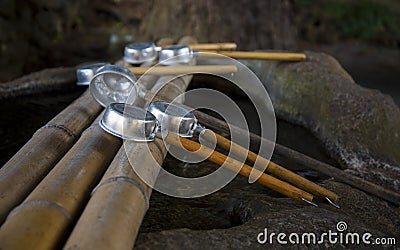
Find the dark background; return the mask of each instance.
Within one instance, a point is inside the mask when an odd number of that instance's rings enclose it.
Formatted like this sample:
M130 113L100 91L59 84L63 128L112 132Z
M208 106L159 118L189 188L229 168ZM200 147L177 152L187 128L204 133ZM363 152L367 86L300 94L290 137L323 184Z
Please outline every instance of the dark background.
M240 0L236 1L224 0L215 1L211 0L172 0L166 1L144 0L1 0L0 8L0 82L5 82L30 72L50 67L73 66L83 62L96 61L111 61L121 57L123 47L127 42L156 40L165 36L177 40L184 35L193 35L201 42L214 42L235 41L241 50L267 49L302 50L314 50L328 52L337 58L359 83L372 87L376 87L398 99L398 80L400 69L400 0L296 0L266 1Z

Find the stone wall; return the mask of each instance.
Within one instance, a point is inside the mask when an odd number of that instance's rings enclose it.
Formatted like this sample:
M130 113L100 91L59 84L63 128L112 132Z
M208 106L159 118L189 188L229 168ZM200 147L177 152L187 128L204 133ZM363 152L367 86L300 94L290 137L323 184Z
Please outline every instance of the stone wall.
M249 61L245 62L258 76L264 84L271 98L277 116L290 122L301 125L312 131L317 138L323 143L330 156L339 162L344 169L375 183L398 192L400 188L400 153L399 149L400 143L400 110L390 95L384 95L380 91L361 87L352 78L333 57L323 53L307 52L307 61L296 63Z
M167 36L176 40L180 37L186 35L195 35L201 42L212 41L236 41L241 49L255 49L260 48L283 49L292 48L295 43L295 33L290 18L291 5L289 0L279 1L252 1L248 0L232 1L225 0L219 1L170 0L166 1L144 0L56 0L52 1L38 0L5 0L0 2L0 49L1 53L0 72L0 82L8 81L24 74L44 68L60 66L72 66L86 61L103 60L112 60L120 57L123 45L131 41L138 41L155 40Z

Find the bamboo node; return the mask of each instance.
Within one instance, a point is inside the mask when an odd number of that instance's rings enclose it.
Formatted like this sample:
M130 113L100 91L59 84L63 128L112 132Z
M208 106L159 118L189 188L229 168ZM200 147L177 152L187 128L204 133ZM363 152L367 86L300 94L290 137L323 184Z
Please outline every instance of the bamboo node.
M55 124L51 125L46 125L39 129L36 133L44 129L51 128L55 128L60 130L64 132L69 136L75 138L76 138L76 136L71 130L64 126L62 125Z
M54 202L46 200L30 200L32 201L27 201L20 205L15 208L10 212L5 221L7 221L7 219L11 217L17 212L21 209L28 207L41 206L49 207L53 208L63 214L64 216L68 221L71 220L71 216L67 210L65 208L58 204Z
M137 180L124 176L118 176L116 177L112 177L106 180L95 187L91 193L91 196L93 196L97 190L101 188L101 187L114 182L118 182L120 181L125 182L131 184L139 189L142 194L146 204L146 211L148 210L149 206L149 198L143 186Z

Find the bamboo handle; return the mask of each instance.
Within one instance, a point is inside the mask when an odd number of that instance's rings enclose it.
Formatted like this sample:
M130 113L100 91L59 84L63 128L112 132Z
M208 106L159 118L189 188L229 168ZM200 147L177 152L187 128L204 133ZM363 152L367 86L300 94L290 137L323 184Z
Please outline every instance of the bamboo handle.
M224 43L205 43L191 44L187 45L190 47L194 50L234 50L237 48L237 44L232 42L228 42Z
M239 145L208 129L207 129L203 135L205 139L211 139L215 134L217 141L217 145L223 149L227 151L232 150L234 154L239 156L246 157L249 162L255 164L257 159L257 165L262 166L267 166L266 171L274 175L279 178L288 182L296 186L301 189L323 198L328 197L332 201L337 202L338 197L335 193L316 184L282 167L277 164L262 157L253 152L246 149Z
M229 73L233 73L237 72L237 67L234 65L202 65L198 66L166 66L144 67L128 67L129 70L136 75L141 75L145 74L152 75L167 75L184 74L203 73L224 74Z
M267 52L262 52L240 51L208 51L215 53L227 56L232 58L239 59L248 59L267 60L288 61L302 61L306 60L306 55L302 53L289 53ZM210 56L208 55L204 55L205 57Z
M182 137L180 137L173 133L169 133L165 140L167 142L175 146L179 147L183 147L190 151L194 152L199 155L204 157L208 157L209 160L221 166L226 162L224 166L233 171L238 173L243 176L249 177L251 172L253 168L234 159L201 145L198 143ZM313 200L313 196L308 193L285 182L279 180L271 176L261 172L261 177L257 181L257 182L286 196L292 198L301 202L304 203L306 202L302 198L306 199L311 202Z

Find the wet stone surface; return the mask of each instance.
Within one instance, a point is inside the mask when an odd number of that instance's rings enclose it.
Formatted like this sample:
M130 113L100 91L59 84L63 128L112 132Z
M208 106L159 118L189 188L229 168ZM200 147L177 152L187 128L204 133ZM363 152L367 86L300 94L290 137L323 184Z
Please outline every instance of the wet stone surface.
M269 92L277 116L292 123L302 125L311 131L323 144L330 156L340 163L342 167L355 174L390 189L400 191L400 150L400 109L389 95L382 94L381 91L360 87L333 57L323 53L308 52L306 62L294 63L246 62L250 67L260 78Z
M73 101L82 94L85 88L75 88L74 90L53 92L5 99L0 100L0 113L2 117L0 120L0 136L2 140L0 144L0 168L26 143L39 128L43 126Z
M363 234L369 232L375 237L397 237L400 232L400 209L347 185L328 180L320 180L320 184L339 194L341 209L337 209L321 201L317 201L320 207L307 206L285 197L258 184L249 184L246 178L238 176L229 184L219 191L204 197L193 199L185 199L173 198L155 191L152 196L149 209L143 221L135 247L139 249L174 249L178 248L193 249L204 248L208 249L249 248L260 248L271 247L276 250L284 247L275 241L273 245L262 245L257 242L257 237L266 227L269 233L313 233L320 235L329 231L338 232L336 226L341 220L347 224L347 232ZM191 167L179 162L168 156L163 167L181 175L185 172L189 175L191 171L198 171L199 168L211 171L216 168L215 164L206 162ZM326 242L322 244L306 244L292 245L292 247L303 249L323 249L327 246L340 248L344 247L359 248L365 249L366 245L329 244Z

